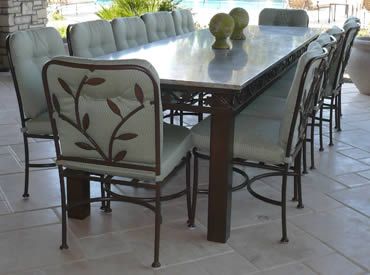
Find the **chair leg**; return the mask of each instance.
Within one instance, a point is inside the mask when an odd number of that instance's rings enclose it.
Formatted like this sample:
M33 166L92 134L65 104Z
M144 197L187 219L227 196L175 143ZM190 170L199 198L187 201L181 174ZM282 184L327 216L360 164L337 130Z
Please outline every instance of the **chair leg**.
M112 212L111 205L111 201L107 201L105 205L105 207L104 212L106 213L110 213ZM111 184L109 181L106 185L107 190L108 192L106 197L109 198L110 196L109 191L111 191Z
M101 189L101 197L104 198L105 198L105 193L103 179L104 179L104 175L101 176L101 180L102 180L100 185ZM105 210L106 206L106 202L104 201L101 202L101 206L100 208L101 210Z
M190 177L190 160L191 156L190 152L189 152L186 157L186 191L187 209L188 219L187 224L189 225L193 219L192 216L191 196Z
M282 236L281 241L282 243L287 242L289 241L287 237L286 215L286 190L287 178L288 166L286 165L285 173L284 174L282 180L281 200L281 204L282 220Z
M315 114L313 111L312 117L311 134L310 142L310 146L311 152L310 151L311 159L311 165L310 169L315 169L314 152L314 138L315 122Z
M329 137L330 141L329 146L333 146L334 145L333 142L333 111L334 99L334 95L333 97L332 95L330 104L330 108L329 111L330 109L329 126Z
M61 197L62 225L62 243L60 247L60 249L68 249L67 240L67 209L66 205L65 186L63 172L62 170L63 168L59 166L58 168L61 192Z
M184 117L183 111L179 111L180 121L180 126L183 126L183 115Z
M24 133L23 137L24 139L24 143L25 161L25 179L24 192L23 197L25 198L29 197L29 191L28 193L29 185L29 152L28 139L26 135Z
M304 208L302 196L301 176L301 156L302 152L300 151L297 156L295 160L295 173L297 174L294 178L296 182L297 186L298 202L297 208Z
M320 109L320 113L319 130L320 142L320 146L319 151L324 151L323 144L323 107L322 105Z
M336 108L337 116L337 131L341 131L341 118L342 114L341 107L341 89L340 89L338 94L337 97L337 104Z
M196 208L198 189L198 180L199 168L198 157L196 154L192 154L194 155L194 163L193 178L192 205L192 210L191 219L189 225L190 228L194 228L195 226L195 218ZM196 151L194 148L194 152Z
M307 142L305 137L303 147L303 174L308 174L307 167L307 159L306 148L306 144Z
M160 235L161 215L161 203L160 199L161 195L161 191L159 187L157 187L156 190L155 209L156 207L155 214L155 232L154 251L154 260L152 264L152 267L157 268L161 266L160 262L159 261L159 257L160 239Z

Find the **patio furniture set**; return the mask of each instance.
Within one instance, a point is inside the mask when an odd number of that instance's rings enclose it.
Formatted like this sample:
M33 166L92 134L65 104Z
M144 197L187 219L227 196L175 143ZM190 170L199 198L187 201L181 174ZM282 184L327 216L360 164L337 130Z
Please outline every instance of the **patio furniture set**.
M117 18L110 22L102 20L79 23L68 27L68 45L70 56L66 56L62 39L54 28L43 28L17 32L7 37L7 49L20 112L26 157L25 190L23 197L29 197L28 182L29 168L36 165L29 163L28 138L46 138L54 140L61 188L62 223L62 250L67 248L67 216L83 218L89 215L89 203L100 202L102 211L111 212L110 202L115 201L129 202L146 207L155 212L154 267L159 267L161 202L186 195L187 225L194 228L198 188L198 158L210 160L209 180L208 241L226 242L230 234L230 222L232 191L242 187L232 188L232 170L239 171L245 178L244 185L252 195L264 201L282 207L282 242L288 242L286 223L286 189L288 176L294 176L294 199L299 209L303 207L301 181L301 162L303 153L303 171L306 172L306 142L311 143L311 168L314 168L314 127L320 126L320 150L323 150L322 123L330 122L330 145L332 141L333 123L340 131L341 99L341 88L344 70L350 54L351 46L360 26L358 18L350 17L342 28L334 27L321 34L321 30L308 28L308 16L303 10L269 10L261 12L259 26L250 26L245 30L246 40L232 41L232 50L212 50L213 38L208 30L195 31L191 13L187 10L143 14L140 18ZM259 194L251 186L262 177L282 176L281 200L277 201ZM185 188L172 194L162 195L161 191L168 181L185 164ZM113 191L112 183L153 190L153 197L133 197ZM173 116L198 114L199 122L191 129L174 123ZM250 179L241 169L246 166L271 170ZM101 196L90 199L89 186L90 181L100 182ZM164 122L163 110L172 110L170 123ZM190 176L192 155L194 162L192 187ZM329 120L323 117L324 108L329 109ZM36 164L43 167L56 164ZM312 131L307 134L308 124ZM211 114L204 118L200 114ZM67 177L67 191L64 181Z

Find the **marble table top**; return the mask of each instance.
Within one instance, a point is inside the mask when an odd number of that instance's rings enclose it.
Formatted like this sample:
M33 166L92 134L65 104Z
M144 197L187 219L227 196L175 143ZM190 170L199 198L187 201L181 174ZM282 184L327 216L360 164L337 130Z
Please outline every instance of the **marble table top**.
M208 30L202 30L151 43L99 57L99 59L127 59L136 58L148 60L157 69L162 84L166 84L187 87L200 87L217 89L240 90L249 84L266 70L312 40L320 33L320 29L297 27L265 26L248 26L244 31L247 39L243 41L230 40L231 50L215 50L211 48L214 38Z

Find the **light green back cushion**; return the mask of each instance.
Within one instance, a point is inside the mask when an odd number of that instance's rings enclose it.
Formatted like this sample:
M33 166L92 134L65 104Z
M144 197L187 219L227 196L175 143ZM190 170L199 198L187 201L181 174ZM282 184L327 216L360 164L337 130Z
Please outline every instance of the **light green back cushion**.
M73 25L71 29L69 34L72 51L74 56L91 58L101 56L117 51L113 33L112 28L110 22L103 20L96 20L94 21L89 21L80 23Z
M148 40L149 42L153 42L171 37L176 36L175 28L173 20L171 13L164 11L159 12L143 14L141 17L145 24L147 32Z
M47 111L47 108L42 81L42 77L41 73L43 65L49 61L53 57L66 54L62 39L58 31L53 28L49 27L24 31L20 31L12 34L9 38L9 42L10 52L21 97L24 111L26 117L33 118L46 111Z
M309 18L305 10L297 9L280 9L266 8L261 11L259 18L259 25L285 26L307 27L309 22Z
M302 77L305 69L308 63L314 58L323 54L323 50L319 43L314 41L310 45L308 49L300 58L298 62L297 68L293 82L287 98L287 101L285 105L284 115L281 123L280 130L280 142L282 146L286 146L288 142L294 112L296 104ZM314 76L314 72L320 64L321 60L316 60L318 61L313 62L308 71L307 76L304 83L302 99L306 98L312 84ZM293 138L292 149L298 141L298 137L299 117L296 124Z
M81 125L101 149L109 160L118 160L120 155L125 154L124 159L115 162L133 162L139 164L155 165L155 119L159 120L159 129L162 136L162 113L161 102L159 96L159 113L156 118L154 111L154 87L160 92L158 75L153 67L147 62L143 60L125 60L109 61L103 60L99 61L68 57L61 60L83 64L118 65L136 65L148 69L154 77L155 86L147 74L136 69L120 70L110 69L106 70L100 69L93 70L67 67L55 64L50 65L47 71L47 78L51 96L55 95L60 105L60 113L77 125L79 118ZM95 150L85 150L81 147L91 148L96 146L81 133L81 132L61 118L58 113L54 111L63 156L88 158L101 160L105 159ZM76 102L78 102L80 116L76 116ZM79 101L76 96L80 86L82 86ZM162 137L160 137L160 147L162 152ZM110 154L110 143L112 143L112 154ZM137 110L133 116L129 115ZM119 125L124 122L121 127Z
M134 47L148 43L146 28L144 22L140 18L136 17L127 17L125 18L118 18L114 19L111 23L115 39L117 50L122 50Z
M194 25L193 17L190 10L186 9L178 9L180 10L176 10L172 11L172 15L174 23L176 34L179 35L190 32L192 32L195 30Z

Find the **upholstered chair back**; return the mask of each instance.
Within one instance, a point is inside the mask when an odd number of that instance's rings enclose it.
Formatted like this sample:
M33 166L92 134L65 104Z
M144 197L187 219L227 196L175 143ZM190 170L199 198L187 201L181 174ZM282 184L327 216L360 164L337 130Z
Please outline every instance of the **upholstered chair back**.
M142 45L148 43L146 28L144 22L138 17L127 17L123 18L118 18L114 19L111 23L116 44L117 50L122 50Z
M90 58L101 56L117 51L113 33L112 28L110 22L103 20L97 20L93 21L89 21L80 23L68 26L67 31L67 37L70 55L74 56Z
M57 151L58 160L85 162L91 164L96 164L142 170L149 169L153 173L160 174L160 161L162 149L162 111L160 93L159 78L154 68L145 60L117 60L113 61L84 59L72 57L51 60L44 68L43 76L45 91L49 106L49 112L55 120L52 120L53 134L59 136L60 147Z
M347 39L345 40L344 49L343 59L344 67L347 65L348 60L350 56L351 48L353 44L353 42L360 29L360 25L358 21L355 19L353 19L344 24L343 28L346 33L346 35Z
M172 15L174 23L176 34L179 35L190 32L193 32L195 29L194 24L193 17L190 10L186 9L178 9L180 10L176 10L172 11Z
M141 17L145 24L147 32L148 40L149 42L153 42L171 37L176 36L175 28L173 20L171 13L164 11L160 12L143 14Z
M260 12L259 17L259 25L263 25L284 26L307 27L309 23L309 18L305 10L297 9L281 9L265 8Z
M14 82L18 97L20 108L23 109L23 115L27 118L34 118L47 111L47 106L44 93L42 81L42 66L55 56L66 55L64 45L61 37L58 31L52 27L42 28L15 32L8 36L7 41L7 45L9 61Z
M283 118L280 127L280 141L281 145L287 147L287 156L289 156L295 148L298 143L301 142L304 137L308 117L312 112L314 104L314 97L321 84L326 61L327 51L322 48L320 44L316 42L312 42L309 46L307 51L301 56L298 62L296 73L289 92L285 106Z

